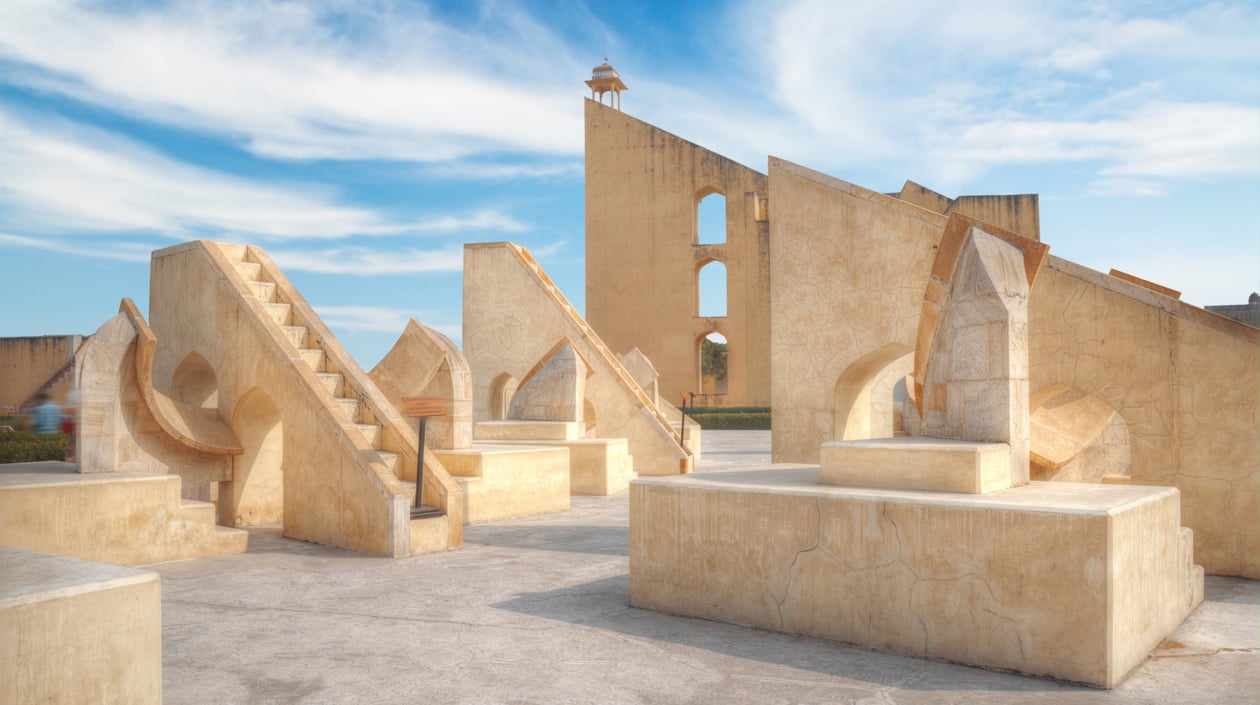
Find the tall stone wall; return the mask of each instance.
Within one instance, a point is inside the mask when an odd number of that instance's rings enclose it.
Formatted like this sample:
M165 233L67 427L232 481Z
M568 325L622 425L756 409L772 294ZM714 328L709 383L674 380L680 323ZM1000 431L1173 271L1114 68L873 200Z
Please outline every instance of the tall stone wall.
M726 337L729 346L726 394L710 401L722 405L768 405L770 401L769 290L769 252L767 216L762 202L767 196L767 176L620 112L590 100L586 101L586 318L615 352L623 353L637 347L652 360L660 374L660 393L675 402L679 392L699 392L699 339L715 331ZM714 259L726 265L727 315L718 319L698 316L698 271ZM709 193L721 193L726 199L726 244L697 244L697 204Z
M771 264L773 392L773 457L776 462L818 462L820 443L849 437L837 417L837 399L857 398L864 405L865 394L845 394L848 389L866 389L885 369L914 350L925 288L947 218L884 194L876 193L782 160L770 160L770 193L773 206Z
M1102 399L1121 413L1130 433L1132 480L1137 484L1172 486L1181 489L1183 524L1195 532L1195 558L1210 573L1260 578L1260 392L1260 331L1123 280L1050 256L1030 295L1030 384L1034 390L1061 383Z

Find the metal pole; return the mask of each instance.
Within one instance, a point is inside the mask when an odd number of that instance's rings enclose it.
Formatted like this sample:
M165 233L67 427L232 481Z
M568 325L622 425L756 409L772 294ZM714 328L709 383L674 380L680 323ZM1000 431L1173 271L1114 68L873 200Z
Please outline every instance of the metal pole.
M416 472L416 487L414 508L419 509L422 505L421 499L424 470L425 442L427 417L419 417L419 427L418 431L419 441L418 456Z

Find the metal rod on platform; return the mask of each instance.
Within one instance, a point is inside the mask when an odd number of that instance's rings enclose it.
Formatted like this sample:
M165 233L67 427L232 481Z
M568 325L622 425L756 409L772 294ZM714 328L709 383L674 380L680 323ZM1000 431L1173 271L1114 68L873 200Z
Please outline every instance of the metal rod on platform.
M414 508L419 509L422 505L421 499L423 483L426 430L427 417L421 416L419 419L418 438L419 436L417 465L416 470L416 486Z

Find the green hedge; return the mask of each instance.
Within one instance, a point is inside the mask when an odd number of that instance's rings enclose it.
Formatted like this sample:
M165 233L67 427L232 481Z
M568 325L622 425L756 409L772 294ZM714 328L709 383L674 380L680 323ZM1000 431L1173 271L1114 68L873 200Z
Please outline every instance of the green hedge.
M0 433L0 464L56 460L64 460L69 437L63 434L40 434L32 432Z
M702 429L711 430L771 430L771 412L769 408L761 407L732 407L728 408L702 407L695 410L688 409L687 414L699 423Z

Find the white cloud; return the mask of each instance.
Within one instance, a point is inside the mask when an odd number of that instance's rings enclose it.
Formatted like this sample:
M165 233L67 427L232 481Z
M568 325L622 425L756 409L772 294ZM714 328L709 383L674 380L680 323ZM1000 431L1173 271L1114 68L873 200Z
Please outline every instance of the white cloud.
M326 189L308 185L278 185L227 174L176 161L139 144L104 131L38 114L7 112L0 103L0 204L6 204L5 227L31 232L97 232L140 231L180 239L203 237L282 239L331 239L357 235L436 234L470 231L524 232L528 226L505 214L486 209L464 214L444 214L413 222L394 221L368 208L340 204Z
M269 255L282 269L299 271L360 276L391 274L462 272L463 260L462 247L454 246L435 250L423 250L411 249L395 251L357 247L343 247L320 250L300 249L269 249Z
M965 127L957 139L941 147L941 158L990 163L1046 163L1095 160L1105 163L1101 173L1144 176L1193 177L1260 173L1260 109L1218 104L1147 105L1145 110L1121 118L1090 121L1067 121L1012 119L984 122Z
M891 8L874 0L835 3L824 0L801 0L771 7L750 2L741 7L743 37L752 50L741 68L754 73L747 80L786 112L751 111L769 117L747 126L743 140L761 142L762 149L822 168L920 174L939 188L961 188L994 165L1087 162L1101 174L1173 178L1218 177L1256 173L1260 160L1255 102L1260 95L1260 13L1254 4L1215 3L1194 7L1138 7L1101 3L1085 8L1066 2L1024 4L993 1L908 0ZM709 109L718 125L740 122L748 111ZM717 149L743 150L741 141L724 137ZM730 107L757 95L755 89L738 92Z
M0 246L6 246L42 250L92 258L134 262L149 262L152 248L148 244L123 242L102 242L94 240L88 243L78 242L55 238L36 238L0 233Z
M351 331L385 332L401 335L410 318L414 317L423 324L438 331L451 338L457 340L461 337L461 324L435 323L424 320L430 312L383 307L363 306L329 306L319 305L312 307L328 327Z
M67 0L10 0L0 5L0 57L13 62L8 79L149 120L235 137L256 154L289 159L392 159L438 161L484 152L581 153L581 121L572 82L586 67L568 57L561 42L525 14L493 4L482 9L483 24L464 30L432 18L421 4L192 1L126 7L126 11Z

